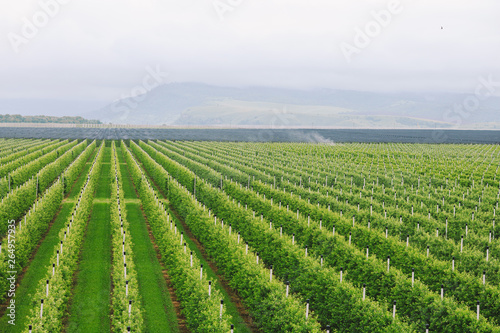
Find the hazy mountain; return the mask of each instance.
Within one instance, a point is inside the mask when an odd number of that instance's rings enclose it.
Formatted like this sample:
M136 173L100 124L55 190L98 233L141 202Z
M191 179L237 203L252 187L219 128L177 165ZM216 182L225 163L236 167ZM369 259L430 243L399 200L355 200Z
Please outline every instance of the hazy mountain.
M479 123L487 127L494 128L493 122L500 122L500 97L493 97L481 102L479 107L468 115L464 113L460 116L450 112L456 104L461 104L469 95L445 93L382 93L323 89L305 90L259 87L236 88L232 87L220 87L197 83L172 83L158 87L143 95L119 100L99 110L85 114L85 118L98 119L105 123L142 124L158 125L165 124L187 125L270 126L290 127L311 126L357 127L413 127L452 127L458 121L463 127Z
M500 128L500 97L491 97L480 102L478 106L468 112L464 109L458 110L453 105L460 105L475 95L443 93L383 93L324 89L299 90L279 88L257 87L236 88L232 87L221 87L198 83L172 83L157 87L144 95L117 100L107 105L101 101L16 100L0 100L0 113L29 115L82 116L87 119L97 119L104 123L154 125L209 125L234 126L311 127L309 126L384 128L434 128L434 127Z

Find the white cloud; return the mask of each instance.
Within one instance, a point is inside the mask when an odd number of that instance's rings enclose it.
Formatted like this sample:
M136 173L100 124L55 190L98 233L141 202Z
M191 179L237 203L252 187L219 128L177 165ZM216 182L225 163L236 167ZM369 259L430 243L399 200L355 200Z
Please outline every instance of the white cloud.
M175 81L197 81L226 85L271 85L301 87L324 87L367 90L451 90L468 91L480 75L491 73L500 75L500 67L497 57L500 52L500 24L496 16L500 11L500 2L493 0L472 1L466 0L400 0L403 10L363 49L348 64L339 47L341 42L352 42L356 27L363 28L373 17L370 12L385 9L390 1L294 0L232 0L233 10L226 12L222 21L214 8L212 0L107 0L66 0L57 13L18 53L14 52L7 37L10 32L21 34L24 17L31 19L41 8L40 3L63 0L0 0L0 98L25 97L115 99L141 81L146 66L161 66Z

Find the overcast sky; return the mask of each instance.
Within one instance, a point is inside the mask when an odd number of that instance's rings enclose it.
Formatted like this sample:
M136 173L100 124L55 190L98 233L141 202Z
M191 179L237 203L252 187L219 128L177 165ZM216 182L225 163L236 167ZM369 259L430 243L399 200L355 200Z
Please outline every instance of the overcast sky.
M27 0L0 0L0 98L35 98L115 100L145 80L151 70L161 72L162 83L191 81L233 86L259 85L304 88L324 87L340 89L398 91L445 91L472 92L480 76L491 75L500 82L500 0L402 0L398 1L324 0Z

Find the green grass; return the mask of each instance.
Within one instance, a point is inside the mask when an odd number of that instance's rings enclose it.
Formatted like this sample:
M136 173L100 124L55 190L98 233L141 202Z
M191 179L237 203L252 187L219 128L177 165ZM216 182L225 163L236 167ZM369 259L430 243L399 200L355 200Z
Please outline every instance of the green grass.
M80 255L80 260L76 280L76 284L73 291L73 297L70 308L67 328L67 332L110 332L111 266L111 226L109 221L110 215L110 204L105 202L94 202L92 211ZM103 163L98 182L95 197L109 199L111 194L110 185L110 147L104 147Z
M87 233L82 248L80 261L76 279L76 284L73 293L74 294L69 312L69 317L67 329L68 332L110 332L110 303L111 281L111 227L109 222L110 210L110 203L94 203L93 210L87 228Z
M127 219L129 223L131 236L133 240L132 247L139 285L139 291L142 297L142 303L144 310L144 323L146 332L179 332L175 310L162 272L162 267L156 256L156 252L150 239L145 219L138 203L126 203ZM125 191L125 198L130 199L136 199L138 198L126 164L119 164L122 177L123 190ZM118 159L121 162L121 147L117 147Z
M136 195L134 186L129 176L126 164L124 163L120 163L119 165L122 176L122 183L124 194L124 199L137 199L137 195Z
M107 163L103 163L102 167L101 174L94 198L99 199L110 199L111 196L110 179L111 166L109 162ZM108 149L110 148L105 148L105 152ZM109 221L109 217L105 220Z
M28 267L25 275L16 291L16 325L14 326L7 324L8 317L4 316L0 319L0 332L20 332L28 327L27 317L30 313L31 301L31 295L35 294L39 281L44 278L51 264L50 259L53 253L55 247L59 242L58 234L61 228L63 228L72 211L74 203L63 203L62 207L53 224Z
M139 291L142 298L142 303L144 310L144 323L146 332L179 332L176 315L162 271L162 268L157 258L155 250L149 236L144 217L140 209L140 205L135 203L126 203L127 218L130 226L130 231L133 242L132 247L139 285Z

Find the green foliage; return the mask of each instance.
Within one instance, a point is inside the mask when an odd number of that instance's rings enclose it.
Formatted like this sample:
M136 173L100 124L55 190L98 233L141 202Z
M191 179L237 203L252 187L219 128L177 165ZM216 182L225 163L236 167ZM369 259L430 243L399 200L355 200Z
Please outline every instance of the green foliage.
M27 265L34 250L43 234L47 229L51 221L57 212L62 201L62 182L56 181L33 206L25 217L17 225L15 237L15 269L9 268L9 252L3 250L0 254L0 301L3 301L7 295L8 286L7 281L8 274L7 271L15 271L20 272ZM8 236L2 240L2 244L8 244Z
M19 220L23 215L35 201L37 197L63 172L74 159L86 146L86 140L78 144L76 140L59 148L52 152L42 156L42 159L49 164L39 164L43 162L35 160L36 163L30 163L20 168L24 170L17 175L28 174L38 171L36 175L18 187L14 189L4 198L0 204L0 235L4 235L7 229L7 220ZM48 161L43 157L47 155L53 155ZM49 161L54 158L52 162Z
M170 217L171 212L142 171L146 170L168 202L182 218L231 287L236 290L258 326L264 331L311 332L329 324L339 331L394 332L423 331L427 323L434 332L499 332L500 316L500 244L496 237L500 230L494 219L498 209L500 148L489 145L451 145L359 144L325 145L319 144L131 141L124 154L161 253L189 328L195 332L227 331L232 317L225 313L219 318L220 292L215 288L208 298L206 274L200 280L199 259L191 268L188 245L186 253ZM8 220L16 220L16 271L24 268L58 208L96 149L97 142L38 140L0 140L0 235L5 235ZM36 327L34 331L60 331L70 297L71 283L88 216L103 153L97 153L95 166L78 198L78 207L74 212L71 231L64 243L64 253L54 276L50 266L47 272L51 294L45 297L45 279L41 280L33 297L30 320ZM120 205L124 198L119 169L115 163L111 169L111 211L113 258L112 326L115 331L124 331L129 324L135 331L146 331L130 241L127 215ZM5 278L9 256L6 237L0 261L0 300L6 298L7 282ZM124 287L122 223L126 237L128 297ZM307 322L304 317L306 299L310 300L312 314ZM45 299L44 318L39 318L40 297ZM115 142L108 140L109 151L116 159ZM481 317L477 322L475 311L478 299L481 303ZM397 300L397 316L394 322L392 312L392 300ZM284 281L289 281L291 297L286 298ZM133 299L132 316L128 315L128 299ZM361 287L365 282L367 298L363 301ZM415 270L415 284L411 282L411 268ZM391 267L387 272L387 256L391 257ZM442 284L444 288L444 300L439 296ZM465 236L463 251L460 245L461 236ZM451 269L451 257L455 258L455 269ZM343 270L343 282L339 277L340 266ZM271 264L273 280L269 281ZM482 284L483 271L487 282ZM246 255L245 242L250 245ZM489 260L484 257L488 248Z
M186 317L188 327L194 332L209 332L229 330L230 325L228 315L223 310L223 316L219 319L219 309L221 296L220 291L213 288L211 296L208 295L208 280L205 273L200 280L200 262L194 255L192 267L188 248L185 254L180 241L180 234L172 230L166 208L159 202L156 194L143 174L141 169L128 149L123 145L127 162L131 170L132 177L139 191L140 199L158 245L162 254L162 258L169 272L170 279L176 291L177 297L181 303L183 313Z
M414 292L398 291L398 284L408 286L408 278L397 271L385 272L384 264L377 264L376 260L366 261L364 253L336 238L337 242L331 243L335 238L325 236L329 233L324 228L321 233L317 226L319 219L323 219L323 227L329 230L336 224L337 235L341 233L345 235L350 231L356 236L356 244L363 244L359 247L364 250L368 244L372 253L376 253L381 258L391 255L393 264L409 271L415 266L415 258L421 262L416 264L418 277L425 282L434 290L439 291L442 283L446 285L446 295L450 294L468 303L471 309L475 310L476 297L480 297L483 305L481 313L495 322L497 302L491 300L497 298L498 291L490 286L483 287L478 280L472 278L466 274L451 272L451 264L444 268L442 263L426 258L413 248L408 249L392 237L387 240L380 234L361 226L349 227L348 218L341 219L339 215L305 202L299 196L306 197L309 192L300 188L292 195L273 189L272 186L253 181L248 183L257 191L275 199L274 206L252 191L246 191L236 184L225 182L224 187L226 193L262 213L277 226L282 224L289 235L295 232L297 241L317 255L324 255L326 262L335 267L343 267L349 271L349 280L360 286L366 282L369 287L368 295L389 305L392 299L398 299L398 312L410 318L412 322L419 322L419 326L423 328L425 324L434 320L424 310L428 307L428 303L406 302L415 298L414 294L428 302L435 302L448 312L459 311L459 307L453 300L443 303L423 285L418 282L420 288L410 288ZM301 223L297 223L295 214L276 207L278 200L282 200L283 207L288 203L293 210L299 208L302 213L311 214L315 228L307 229L307 224L301 216ZM474 314L470 312L464 317L454 318L455 322L467 321L469 331L487 331L491 329L484 321L481 328L477 326ZM231 219L232 214L219 216L231 223L242 223L246 227L252 224L239 216L235 220ZM209 207L216 207L214 212L218 212L220 207L229 207L231 203L213 202ZM195 154L184 153L191 158L201 160ZM446 326L438 326L442 331L447 331ZM180 158L171 152L170 156ZM471 288L461 288L466 284ZM217 163L217 157L211 164Z
M4 165L0 166L0 177L4 177L0 181L0 197L3 197L11 191L17 185L19 185L19 181L27 180L19 176L19 172L24 172L25 175L28 175L28 178L32 176L31 172L35 173L39 168L43 167L43 163L38 163L38 161L49 162L49 159L43 158L44 155L54 151L67 143L67 141L53 143L49 146L22 156ZM57 153L50 155L52 160ZM18 180L18 184L13 183L16 178Z
M89 159L95 149L96 145L95 139L91 144L88 145L85 149L66 170L63 174L64 186L64 193L67 194L69 193L72 187L74 182L84 169L85 165ZM78 153L76 152L72 152L72 156Z
M65 116L61 117L40 115L36 116L22 116L18 114L12 114L14 115L6 114L4 115L0 114L0 123L51 123L74 124L101 124L100 120L88 120L79 116Z
M0 162L1 168L0 175L2 176L6 173L4 165L20 158L24 159L24 157L36 151L41 152L47 147L53 144L58 142L60 140L53 140L47 139L45 140L37 140L29 141L19 147L10 150L8 149L2 148L2 152L0 155ZM22 163L16 161L17 165L21 165ZM14 166L11 170L15 168Z
M60 332L63 328L63 319L66 313L68 302L70 298L70 293L73 280L73 275L78 265L78 261L80 249L84 237L86 225L92 208L94 192L102 164L102 150L103 146L102 144L95 158L87 180L79 195L77 204L71 216L67 222L69 231L65 239L64 232L68 230L65 228L59 232L59 238L63 243L63 250L59 257L59 266L56 267L54 276L52 273L52 266L48 268L45 278L38 283L37 293L32 297L31 312L29 317L29 321L33 326L33 332ZM52 263L57 263L57 252L60 248L59 244L56 244L51 260ZM44 310L42 318L40 318L40 307L41 299L44 299ZM46 296L46 280L49 280L49 296ZM28 332L27 327L24 332Z
M306 280L302 283L292 284L294 290L307 293L316 297L302 297L303 302L307 298L311 298L311 308L316 310L318 317L324 325L330 324L334 327L354 328L359 326L359 319L351 316L352 308L360 307L365 308L368 303L374 319L368 322L371 331L409 331L408 327L398 322L394 323L387 312L372 302L363 302L359 296L359 290L355 290L351 285L339 282L338 273L332 271L321 278L325 278L325 283L318 285L312 282L321 277L313 275L306 278L301 273L305 268L310 272L309 267L314 266L314 262L307 258L302 261L303 255L289 242L278 241L273 242L268 238L257 241L248 234L252 241L251 245L258 248L260 254L265 261L272 256L281 260L275 262L270 259L271 263L276 264L276 272L282 267L280 263ZM180 188L173 178L169 183L168 200L183 217L193 233L199 238L207 252L216 259L219 269L231 277L231 284L245 300L246 304L264 331L275 331L283 322L279 320L270 321L271 314L283 307L273 305L264 301L265 294L283 300L285 286L281 281L278 285L282 290L274 294L258 286L258 276L262 276L262 280L269 282L268 274L257 274L248 270L247 276L239 272L245 268L244 264L237 261L242 260L248 264L255 263L253 258L249 260L245 253L242 244L233 249L230 245L235 243L235 237L233 233L232 242L222 240L228 234L215 227L212 218L207 218L206 214L195 202L187 190ZM247 223L248 213L231 211L225 215L224 211L230 209L225 195L199 181L196 186L197 197L204 203L226 218L236 229ZM298 306L286 312L293 316L293 320L283 320L288 323L297 323L303 315L304 307ZM267 237L267 228L253 231L254 237ZM142 154L140 158L143 164L156 165L149 156ZM318 298L327 294L329 301L322 305L314 300ZM312 285L317 285L312 292L301 289ZM283 331L300 329L297 327L288 327ZM284 280L293 275L282 274ZM324 290L325 285L329 285L328 292ZM342 304L334 303L336 299Z
M252 183L255 191L281 201L283 205L288 205L293 212L297 209L305 216L309 215L316 230L322 219L323 234L329 234L335 225L337 235L343 235L346 239L351 232L352 243L358 248L358 257L364 258L364 251L368 245L371 254L383 260L390 255L392 266L405 273L406 279L410 276L413 267L417 278L431 290L439 294L442 283L445 287L446 294L451 296L467 305L473 312L476 308L476 301L481 301L482 307L482 314L497 325L500 314L500 292L497 287L490 285L483 286L480 280L465 272L452 271L451 260L447 263L437 260L434 256L427 258L425 254L413 247L406 247L406 242L401 242L393 237L385 238L385 233L376 229L370 229L357 223L352 227L352 219L342 218L337 214L316 205L309 204L297 196L307 191L300 191L295 195L285 194L259 182ZM318 255L329 253L331 248L337 249L338 247L323 240L318 240L319 235L308 229L306 219L301 217L301 223L297 223L296 215L291 212L285 212L253 192L240 190L238 186L228 183L225 187L226 192L238 200L247 203L254 209L263 213L269 219L278 224L286 225L287 233L296 233L298 239L303 239L303 245L310 247L320 244L316 251ZM355 246L349 251L338 255L337 259L331 261L338 267L347 267L349 255L355 253ZM366 281L358 281L358 286L367 281L380 281L380 278L370 278L366 277ZM391 295L390 291L377 288L377 292L386 295ZM408 310L417 311L417 307L411 304ZM363 266L354 262L352 266L358 269ZM434 249L440 245L427 242ZM367 267L367 271L375 273L375 269ZM457 265L464 265L463 261L457 261ZM418 235L410 238L413 243ZM424 233L416 233L422 237ZM464 284L469 287L463 289ZM462 257L457 254L457 259Z

